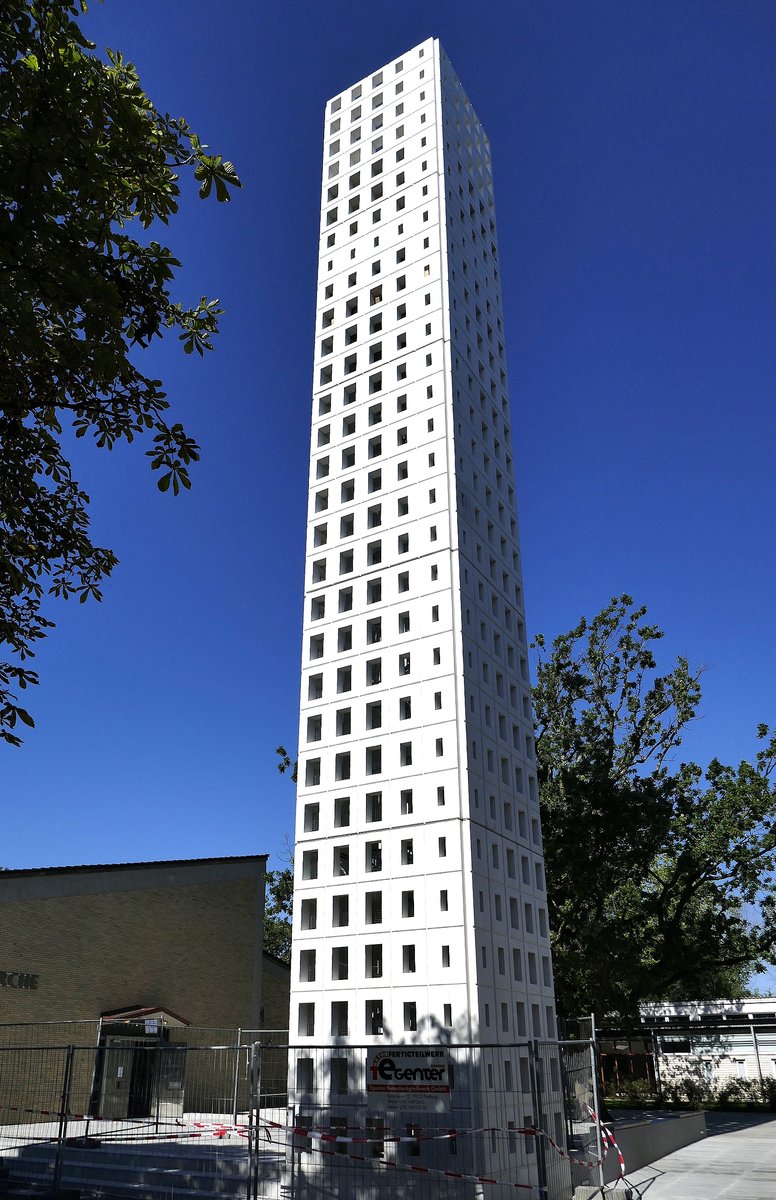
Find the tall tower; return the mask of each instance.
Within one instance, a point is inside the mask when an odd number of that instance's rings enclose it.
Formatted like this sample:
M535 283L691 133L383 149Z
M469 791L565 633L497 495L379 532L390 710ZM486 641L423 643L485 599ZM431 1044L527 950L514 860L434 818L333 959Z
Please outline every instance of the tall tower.
M556 1035L511 445L511 430L489 141L439 42L431 38L330 100L326 105L306 556L290 1040L303 1044L503 1043Z

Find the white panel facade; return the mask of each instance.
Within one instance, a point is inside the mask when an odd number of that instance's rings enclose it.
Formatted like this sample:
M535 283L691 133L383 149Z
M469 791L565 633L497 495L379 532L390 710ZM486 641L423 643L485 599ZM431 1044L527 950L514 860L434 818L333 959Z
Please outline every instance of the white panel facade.
M490 152L487 138L440 44L432 38L332 99L326 106L305 583L290 1040L298 1044L434 1041L507 1043L556 1035L517 524Z

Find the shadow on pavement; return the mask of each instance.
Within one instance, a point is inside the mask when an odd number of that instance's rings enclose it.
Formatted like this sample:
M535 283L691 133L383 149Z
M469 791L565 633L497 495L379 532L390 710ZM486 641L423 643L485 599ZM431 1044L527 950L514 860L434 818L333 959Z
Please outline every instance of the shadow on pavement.
M705 1112L707 1132L707 1136L714 1136L760 1126L776 1121L776 1112L772 1113L735 1111L714 1111ZM619 1124L639 1121L672 1120L687 1114L689 1110L629 1109L619 1109L612 1112L610 1122L615 1128Z
M728 1112L711 1111L706 1113L707 1136L714 1136L759 1126L769 1123L776 1122L776 1113Z

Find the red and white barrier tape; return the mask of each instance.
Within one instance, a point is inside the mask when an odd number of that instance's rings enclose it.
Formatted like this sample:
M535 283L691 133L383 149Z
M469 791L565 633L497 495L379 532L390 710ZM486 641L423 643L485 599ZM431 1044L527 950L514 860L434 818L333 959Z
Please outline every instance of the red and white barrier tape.
M167 1130L139 1132L134 1136L134 1140L143 1141L168 1140L211 1137L220 1139L235 1135L242 1137L249 1137L250 1129L249 1125L235 1125L220 1123L187 1122L175 1121L176 1132ZM98 1137L100 1141L120 1140L127 1140L120 1130L110 1130L105 1132L100 1131Z
M616 1141L609 1125L602 1122L595 1111L588 1105L585 1106L601 1132L602 1142L604 1149L604 1157L606 1157L606 1152L607 1144L611 1146L617 1153L619 1164L620 1178L625 1178L625 1164L624 1157Z
M545 1131L536 1130L535 1132L541 1135L556 1152L559 1156L575 1164L586 1167L594 1168L602 1165L606 1158L608 1148L606 1143L603 1144L603 1153L601 1159L583 1159L574 1154L570 1153L564 1149Z
M275 1128L282 1129L291 1135L313 1140L322 1143L358 1144L395 1143L415 1143L423 1141L451 1139L459 1136L492 1133L507 1136L543 1137L559 1156L581 1166L592 1167L600 1166L606 1158L608 1144L604 1142L602 1159L582 1159L563 1149L547 1132L534 1127L518 1128L503 1130L496 1127L486 1127L475 1129L453 1129L435 1135L401 1136L385 1134L369 1138L357 1138L345 1135L328 1133L303 1127L287 1127L273 1123ZM319 1150L323 1153L338 1153L335 1151L325 1151L317 1144L308 1148ZM487 1182L502 1182L490 1180Z
M73 1120L86 1120L91 1119L85 1114L64 1113L52 1110L35 1109L27 1107L4 1105L0 1107L4 1111L23 1113L30 1115L37 1115L60 1119L65 1116Z
M535 1136L538 1131L533 1127L502 1130L496 1127L468 1128L451 1128L441 1131L424 1133L421 1126L414 1134L394 1134L389 1129L373 1132L371 1136L360 1137L339 1133L328 1132L321 1127L288 1127L276 1122L263 1122L261 1127L281 1129L294 1135L321 1141L345 1144L410 1143L425 1141L451 1139L460 1136L490 1133Z
M454 1171L396 1162L364 1155L353 1154L339 1155L337 1151L325 1149L320 1146L314 1146L318 1153L331 1157L344 1158L354 1161L367 1163L376 1168L383 1167L388 1169L426 1175L438 1178L506 1187L531 1193L531 1200L543 1200L543 1189L533 1184L523 1184L512 1181Z
M405 1144L495 1133L505 1136L543 1137L559 1156L584 1166L593 1167L601 1165L606 1157L610 1145L618 1154L621 1177L625 1174L624 1159L610 1129L600 1121L593 1109L586 1105L592 1118L601 1129L603 1153L602 1159L581 1159L565 1150L545 1131L532 1127L522 1127L503 1130L496 1127L450 1128L441 1132L424 1132L421 1126L414 1134L395 1134L387 1129L374 1136L358 1136L329 1132L321 1127L288 1126L271 1120L259 1121L254 1128L268 1136L271 1129L316 1142L343 1145L367 1145L380 1143ZM162 1124L174 1126L174 1130L138 1132L137 1137L146 1140L175 1140L211 1137L222 1139L233 1134L244 1138L250 1135L251 1126L245 1123L201 1122L170 1119ZM7 1111L60 1119L64 1116L73 1121L105 1120L78 1113L69 1113L16 1106L0 1106ZM149 1120L121 1118L121 1128L148 1125ZM119 1130L99 1133L102 1140L121 1134ZM356 1130L363 1127L350 1126Z

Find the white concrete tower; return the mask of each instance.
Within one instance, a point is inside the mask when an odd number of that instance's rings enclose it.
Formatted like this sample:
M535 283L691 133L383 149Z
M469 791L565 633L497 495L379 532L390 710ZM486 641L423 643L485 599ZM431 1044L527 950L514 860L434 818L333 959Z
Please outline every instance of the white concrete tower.
M556 1036L516 509L489 140L437 39L430 39L333 98L326 106L305 586L290 1040L294 1043L513 1042Z

